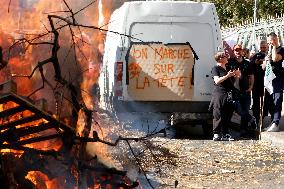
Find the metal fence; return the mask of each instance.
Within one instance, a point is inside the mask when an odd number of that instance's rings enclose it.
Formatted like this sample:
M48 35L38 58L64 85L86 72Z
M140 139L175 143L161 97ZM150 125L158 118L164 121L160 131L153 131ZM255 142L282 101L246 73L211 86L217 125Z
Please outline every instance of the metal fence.
M280 45L284 46L284 38L283 34L284 26L284 17L282 14L281 17L264 19L259 20L255 23L254 24L253 20L245 22L242 24L237 26L225 28L222 28L222 39L226 41L229 40L235 40L236 42L237 43L242 44L243 47L252 50L254 47L256 51L258 48L258 44L259 40L265 40L268 33L273 32L275 32L279 37ZM255 38L254 36L255 33Z

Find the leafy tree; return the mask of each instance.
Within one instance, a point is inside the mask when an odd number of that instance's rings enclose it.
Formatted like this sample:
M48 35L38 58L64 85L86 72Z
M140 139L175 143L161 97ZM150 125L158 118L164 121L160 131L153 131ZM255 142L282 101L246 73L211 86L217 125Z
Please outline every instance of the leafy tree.
M219 18L219 23L220 21L221 26L225 27L230 25L234 25L242 23L244 21L251 20L253 19L254 11L254 5L255 1L253 0L230 0L232 1L224 0L201 0L204 2L211 2L215 4ZM263 0L257 0L257 17L258 19L262 18L264 19L270 16L275 17L273 16L278 16L282 14L284 9L284 1L282 0L269 0L271 1ZM199 0L194 0L197 1Z

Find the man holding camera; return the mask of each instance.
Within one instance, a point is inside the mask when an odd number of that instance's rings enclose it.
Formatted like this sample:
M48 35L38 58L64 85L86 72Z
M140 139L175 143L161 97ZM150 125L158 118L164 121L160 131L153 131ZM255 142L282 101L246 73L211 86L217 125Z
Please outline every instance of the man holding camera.
M268 46L266 41L262 40L259 44L259 51L250 58L250 61L252 68L254 76L254 83L252 91L252 95L253 103L252 107L253 115L256 119L257 124L259 124L260 116L261 104L263 108L263 114L262 118L266 115L268 115L269 94L266 90L265 94L265 98L263 103L264 87L264 80L265 70L262 66L266 56L267 56Z

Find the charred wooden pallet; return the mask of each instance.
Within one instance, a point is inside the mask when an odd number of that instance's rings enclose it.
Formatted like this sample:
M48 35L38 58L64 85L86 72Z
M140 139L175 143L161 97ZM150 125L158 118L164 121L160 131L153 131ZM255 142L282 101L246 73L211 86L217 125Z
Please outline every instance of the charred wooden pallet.
M13 82L10 81L0 85L0 149L6 148L17 149L21 146L28 144L49 140L56 138L65 136L66 133L71 134L71 136L75 134L74 129L58 120L44 110L44 100L38 101L39 106L35 105L35 103L30 100L20 96L14 93L15 89ZM43 132L48 130L48 132Z

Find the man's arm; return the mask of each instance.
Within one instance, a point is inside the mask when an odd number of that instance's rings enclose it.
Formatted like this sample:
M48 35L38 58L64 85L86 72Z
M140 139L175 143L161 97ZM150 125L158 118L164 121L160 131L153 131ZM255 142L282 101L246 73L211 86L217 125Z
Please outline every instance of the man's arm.
M248 73L248 86L249 84L247 91L247 92L251 92L253 88L254 82L254 76L252 66L252 64L249 64L248 69L247 67L248 71L247 69Z
M249 84L249 88L247 89L247 93L248 92L252 91L254 83L254 75L252 74L253 75L248 75L249 82L248 80Z
M272 60L275 62L282 60L282 58L283 58L281 54L277 52L276 46L273 46L272 49Z

